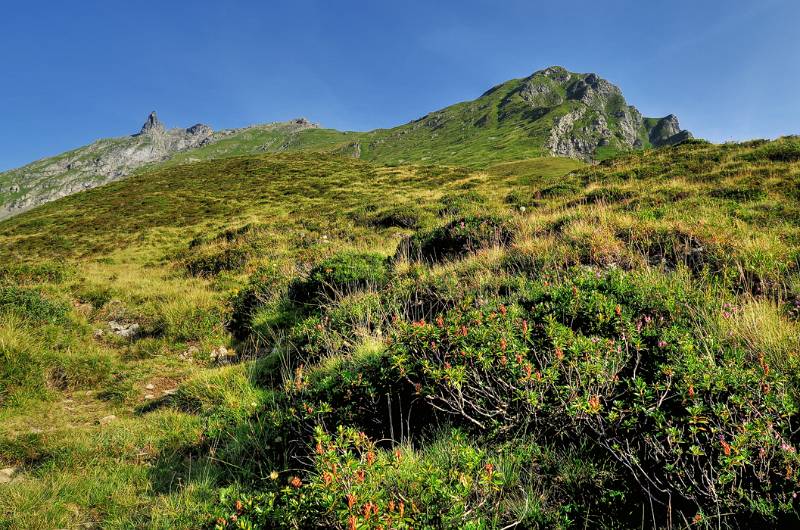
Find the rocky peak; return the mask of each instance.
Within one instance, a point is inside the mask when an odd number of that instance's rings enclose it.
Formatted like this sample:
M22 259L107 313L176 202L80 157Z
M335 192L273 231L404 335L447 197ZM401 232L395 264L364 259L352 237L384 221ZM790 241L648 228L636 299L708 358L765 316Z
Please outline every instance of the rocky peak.
M152 111L143 125L140 131L139 135L150 135L164 133L165 129L164 125L159 120L155 111Z
M659 119L649 132L649 139L652 145L656 146L671 145L681 142L692 137L691 132L681 129L678 119L673 113L663 118Z

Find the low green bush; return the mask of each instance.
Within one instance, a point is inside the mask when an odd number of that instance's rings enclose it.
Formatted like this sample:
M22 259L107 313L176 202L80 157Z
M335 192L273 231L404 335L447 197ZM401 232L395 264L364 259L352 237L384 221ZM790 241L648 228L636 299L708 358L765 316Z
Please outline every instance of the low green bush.
M67 323L70 309L66 303L52 300L44 296L42 292L37 289L13 286L0 286L0 313L11 313L30 321L40 323Z
M236 337L242 339L250 332L254 313L260 307L277 300L286 292L287 281L283 274L274 266L266 266L258 269L250 276L247 286L238 292L231 301L232 310L229 327Z
M703 304L699 293L663 277L610 273L577 272L564 282L532 282L514 305L454 309L432 322L402 324L391 341L395 367L427 403L457 419L462 426L496 439L511 439L526 432L548 440L563 437L590 438L631 471L631 478L657 498L659 491L671 493L673 506L690 513L745 508L752 513L770 517L793 510L792 492L798 487L798 457L791 419L796 412L791 374L779 372L762 357L695 334L695 309Z
M473 216L457 219L443 226L427 231L418 232L403 242L398 248L397 255L403 255L413 260L421 259L433 262L459 257L483 248L506 245L513 240L514 232L513 228L507 220L494 216Z
M472 214L478 211L481 206L486 203L485 197L477 191L469 190L458 192L448 193L442 196L439 200L441 206L439 210L439 215L446 216L462 216Z
M293 281L289 287L289 296L291 300L302 305L315 304L338 295L345 294L369 287L380 287L388 281L390 273L389 266L385 257L379 254L350 251L344 251L323 260L313 267L306 278Z

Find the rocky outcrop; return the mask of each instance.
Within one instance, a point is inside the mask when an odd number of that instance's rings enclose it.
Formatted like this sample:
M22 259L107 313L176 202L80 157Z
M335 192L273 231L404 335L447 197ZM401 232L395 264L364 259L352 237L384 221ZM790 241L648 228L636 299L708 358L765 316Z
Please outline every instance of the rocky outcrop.
M0 174L0 219L7 217L53 200L123 178L142 166L166 160L176 153L205 145L213 139L213 130L206 125L198 124L186 129L167 129L152 111L138 133L128 137L99 140L92 144L61 155L36 162L19 169Z
M619 88L596 74L574 74L561 67L555 66L537 72L522 81L515 94L530 107L527 112L531 116L551 117L552 125L545 146L553 156L564 156L591 161L597 157L599 148L607 147L616 151L626 151L651 145L656 147L675 144L692 137L688 131L681 130L677 118L673 115L658 119L647 119L634 107L627 104ZM507 106L514 102L513 98L508 98Z

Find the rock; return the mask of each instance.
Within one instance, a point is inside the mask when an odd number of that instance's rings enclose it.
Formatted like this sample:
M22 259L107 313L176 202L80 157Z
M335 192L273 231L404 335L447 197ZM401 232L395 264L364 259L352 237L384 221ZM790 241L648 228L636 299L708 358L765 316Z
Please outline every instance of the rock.
M13 480L15 475L17 474L18 468L14 467L7 467L0 470L0 484L7 484Z
M96 329L93 334L94 338L99 338L103 336L104 332L102 329Z
M109 321L108 325L111 331L116 335L124 338L128 338L132 339L137 337L139 334L141 329L139 324L135 323L126 324L115 321Z
M117 419L118 418L114 415L108 415L98 420L99 425L104 426L109 424Z
M151 394L145 394L144 397L145 400L151 400L155 399L155 395Z
M155 389L155 385L151 384L147 384L145 387L146 390L153 390Z
M220 346L213 349L210 355L211 361L223 362L227 361L231 357L235 357L236 353L234 350L229 350L224 346Z
M170 389L164 390L162 394L165 396L169 396L174 394L176 393L178 389L176 388L172 388L174 389Z
M162 134L167 131L164 126L158 119L156 112L152 111L143 125L140 131L139 135L155 135Z

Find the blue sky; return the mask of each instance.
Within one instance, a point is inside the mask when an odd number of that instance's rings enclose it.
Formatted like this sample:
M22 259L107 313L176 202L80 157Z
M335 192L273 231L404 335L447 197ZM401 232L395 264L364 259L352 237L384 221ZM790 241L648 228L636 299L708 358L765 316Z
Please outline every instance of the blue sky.
M620 86L627 99L649 117L677 113L682 125L701 137L721 141L800 133L800 2L793 0L551 1L484 0L404 1L293 0L289 1L202 0L66 1L8 0L0 15L0 169L7 169L105 137L134 133L153 108L168 126L188 126L200 121L221 129L304 116L331 128L358 130L395 126L447 105L474 98L493 85L556 63L574 71L595 72Z

